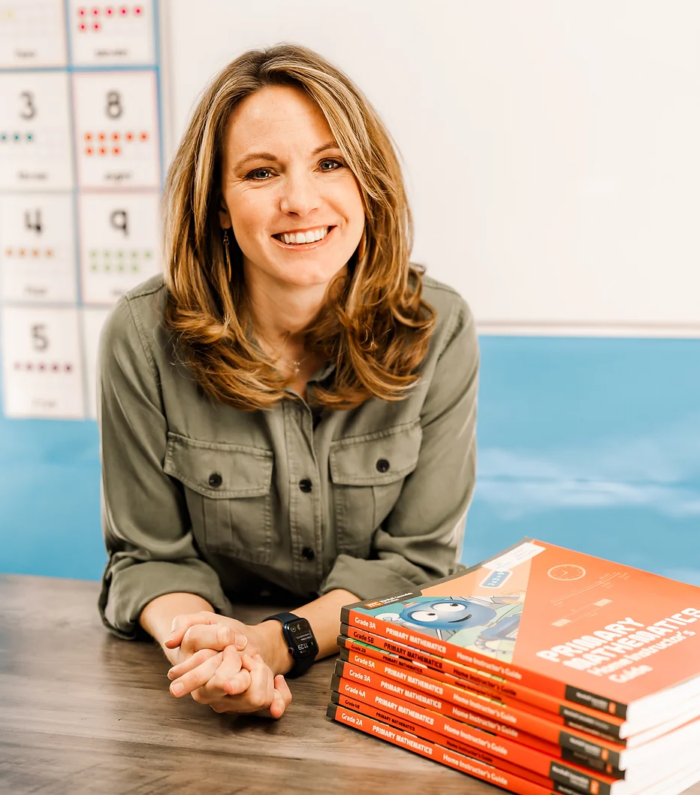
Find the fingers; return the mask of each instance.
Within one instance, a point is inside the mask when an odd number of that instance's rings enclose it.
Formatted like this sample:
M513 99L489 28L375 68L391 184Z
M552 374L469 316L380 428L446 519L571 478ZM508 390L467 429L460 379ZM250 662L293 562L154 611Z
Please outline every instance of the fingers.
M164 645L168 648L174 648L179 645L186 631L192 626L196 624L212 624L217 623L217 614L210 611L199 611L201 612L190 614L183 614L176 616L173 620L171 630L171 635L165 640Z
M275 688L273 700L269 709L270 716L275 719L280 719L292 700L292 695L290 690L284 677L280 674L274 678L274 682Z
M193 654L205 648L221 651L227 646L231 645L236 649L243 650L247 645L248 641L246 637L229 627L218 624L196 624L186 629L179 645L184 654Z
M211 657L217 655L217 651L210 649L202 649L184 661L172 666L168 671L167 675L170 680L175 680L207 660Z
M171 683L170 687L170 691L174 696L179 698L204 686L213 677L223 658L222 653L217 653L200 664Z

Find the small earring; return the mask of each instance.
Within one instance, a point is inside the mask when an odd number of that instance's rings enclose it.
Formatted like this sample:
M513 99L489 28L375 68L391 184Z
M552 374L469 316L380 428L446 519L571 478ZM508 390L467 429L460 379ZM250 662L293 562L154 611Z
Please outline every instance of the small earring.
M223 244L226 262L227 264L228 277L229 283L232 279L232 273L230 257L229 249L229 245L228 230L225 228L223 238Z

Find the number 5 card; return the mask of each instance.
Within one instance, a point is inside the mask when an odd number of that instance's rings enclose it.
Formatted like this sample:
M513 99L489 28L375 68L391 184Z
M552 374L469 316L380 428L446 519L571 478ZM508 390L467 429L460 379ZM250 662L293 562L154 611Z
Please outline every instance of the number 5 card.
M137 187L158 188L160 184L160 155L156 80L154 72L119 72L77 73L73 75L75 128L79 184L80 188L132 188Z
M19 307L5 306L2 311L2 356L5 416L15 418L83 419L85 414L83 379L77 308Z

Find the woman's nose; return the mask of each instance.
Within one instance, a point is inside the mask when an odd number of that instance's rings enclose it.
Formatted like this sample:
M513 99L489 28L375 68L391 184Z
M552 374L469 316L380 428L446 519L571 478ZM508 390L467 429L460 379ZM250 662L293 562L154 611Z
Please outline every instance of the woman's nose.
M313 174L300 174L290 175L284 181L282 191L283 191L280 203L280 209L286 213L294 213L301 216L307 215L319 206L321 201L318 185Z

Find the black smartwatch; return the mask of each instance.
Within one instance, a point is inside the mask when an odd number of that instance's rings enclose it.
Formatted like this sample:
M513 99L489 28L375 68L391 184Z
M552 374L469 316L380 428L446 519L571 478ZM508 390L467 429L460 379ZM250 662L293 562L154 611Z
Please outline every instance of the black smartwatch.
M283 632L287 644L288 650L294 661L292 669L285 676L289 678L295 678L301 676L311 667L319 650L315 637L308 620L291 613L279 613L263 619L263 621L276 620L282 624Z

